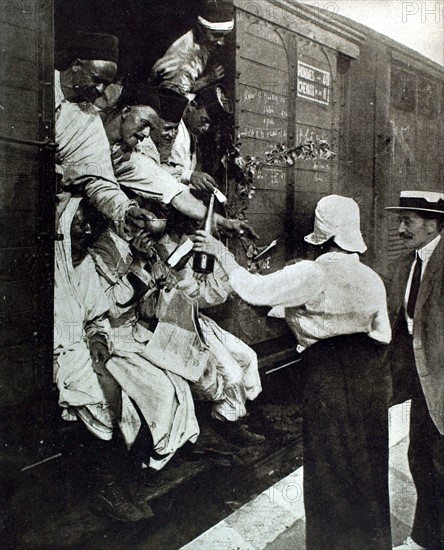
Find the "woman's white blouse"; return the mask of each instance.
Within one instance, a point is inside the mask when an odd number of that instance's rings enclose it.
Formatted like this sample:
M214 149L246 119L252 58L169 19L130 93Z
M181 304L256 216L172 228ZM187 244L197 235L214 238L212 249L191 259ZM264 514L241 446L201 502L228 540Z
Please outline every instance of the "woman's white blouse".
M383 343L389 343L391 339L391 331L388 317L385 287L379 276L370 268L360 262L358 254L350 254L339 252L331 252L321 256L315 261L301 261L268 275L252 274L240 266L230 274L230 283L234 291L244 300L254 305L280 306L285 308L286 319L298 341L298 351L302 351L320 340L345 334L366 333L372 338Z

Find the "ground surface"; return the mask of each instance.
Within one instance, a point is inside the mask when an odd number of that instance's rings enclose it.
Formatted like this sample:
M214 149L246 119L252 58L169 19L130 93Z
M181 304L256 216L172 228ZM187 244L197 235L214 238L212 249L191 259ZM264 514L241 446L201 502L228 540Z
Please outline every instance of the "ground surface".
M304 550L304 515L302 481L303 477L303 467L300 467L277 483L269 487L257 497L250 501L184 547L187 550L289 550ZM396 546L408 537L412 524L416 495L409 471L407 459L409 415L409 402L392 408L390 412L390 492L393 542Z
M3 503L3 512L0 518L3 528L3 548L50 549L117 549L180 548L241 507L264 490L295 470L301 464L300 423L297 393L293 377L281 376L267 379L264 392L248 409L252 412L246 421L250 429L267 436L266 442L256 447L240 448L228 443L211 429L208 406L198 406L202 433L197 445L181 451L160 474L160 486L155 488L141 485L132 467L128 466L126 488L132 499L142 504L149 503L155 514L152 519L134 524L122 524L97 514L91 490L85 478L81 459L82 443L81 431L70 428L61 434L58 440L42 443L36 456L13 441L9 447L17 446L8 467L14 475L14 483ZM20 473L20 467L60 452L62 456Z

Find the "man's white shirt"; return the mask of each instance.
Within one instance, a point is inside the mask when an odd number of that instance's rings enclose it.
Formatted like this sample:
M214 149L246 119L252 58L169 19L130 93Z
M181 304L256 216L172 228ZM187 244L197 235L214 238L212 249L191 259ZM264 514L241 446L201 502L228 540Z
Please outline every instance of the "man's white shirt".
M428 263L434 251L439 243L441 239L441 235L439 235L429 243L417 251L416 252L415 260L412 265L409 276L406 288L404 299L404 306L406 319L409 333L412 334L413 332L413 319L407 315L407 304L409 297L413 275L414 270L416 265L417 257L418 255L422 261L421 276L421 281L423 277Z

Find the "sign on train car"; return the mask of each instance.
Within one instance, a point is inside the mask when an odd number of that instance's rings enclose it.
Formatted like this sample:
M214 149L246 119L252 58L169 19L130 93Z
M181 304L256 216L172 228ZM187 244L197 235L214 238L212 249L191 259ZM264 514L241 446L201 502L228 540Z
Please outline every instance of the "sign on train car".
M297 96L311 101L325 105L329 105L330 101L330 92L331 76L330 72L318 68L307 64L302 61L298 60L298 68L297 72L298 76L297 91Z

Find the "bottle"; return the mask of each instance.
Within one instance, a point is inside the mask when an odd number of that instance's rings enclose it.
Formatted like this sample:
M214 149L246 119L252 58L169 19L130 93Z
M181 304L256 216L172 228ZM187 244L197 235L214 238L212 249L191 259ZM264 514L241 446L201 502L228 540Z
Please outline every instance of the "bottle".
M213 272L215 259L214 256L203 252L195 252L193 260L193 269L196 273L205 274L209 274ZM204 229L207 232L211 234L213 218L214 204L215 196L216 195L212 194L209 203L205 220Z

